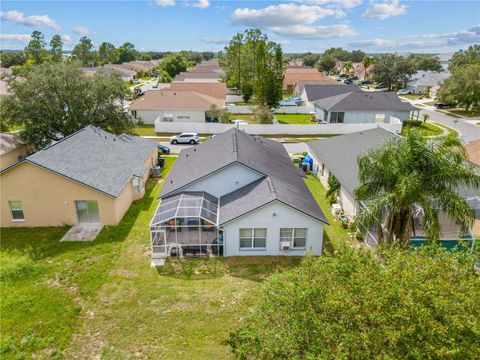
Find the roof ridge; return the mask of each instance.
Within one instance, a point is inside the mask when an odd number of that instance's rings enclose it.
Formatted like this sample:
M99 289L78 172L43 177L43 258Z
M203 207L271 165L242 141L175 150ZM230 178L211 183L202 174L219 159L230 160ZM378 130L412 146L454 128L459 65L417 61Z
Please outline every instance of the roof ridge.
M80 129L75 132L71 134L66 136L59 140L54 142L53 144L48 145L45 147L39 150L40 151L46 150L51 148L56 145L61 143L75 135L87 129L88 128L92 128L102 130L90 124L81 129ZM33 155L36 153L32 154Z

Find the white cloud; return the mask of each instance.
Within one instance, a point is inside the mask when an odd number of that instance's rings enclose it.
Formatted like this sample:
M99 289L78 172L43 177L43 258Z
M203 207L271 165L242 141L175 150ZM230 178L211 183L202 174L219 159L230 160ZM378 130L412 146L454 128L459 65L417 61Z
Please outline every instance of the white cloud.
M233 22L244 25L249 26L266 28L277 27L286 27L295 25L312 24L317 20L328 16L332 16L336 15L336 11L332 9L328 9L318 6L314 6L290 4L281 4L277 5L271 5L261 9L237 8L233 13L231 17Z
M15 10L11 10L13 11L0 12L0 19L5 21L10 22L17 24L20 24L31 27L46 27L55 30L59 30L60 26L52 19L46 15L37 15L25 16L22 12Z
M65 34L61 36L62 40L64 43L65 44L71 44L72 42L72 38L67 34Z
M467 45L480 42L480 24L468 29L455 32L434 34L428 34L414 35L408 38L390 39L382 39L380 38L355 42L348 44L351 47L387 50L403 50L426 49L432 49L445 48L458 45Z
M93 34L93 32L88 29L88 28L80 26L78 26L73 29L73 32L79 35L84 35L82 36L89 34Z
M175 6L176 3L175 0L155 0L155 2L158 6L163 7L168 7Z
M229 43L230 39L231 38L223 37L202 37L201 40L206 43L222 44L226 44Z
M210 1L208 0L197 0L199 1L191 6L196 7L201 9L204 9L210 6Z
M303 39L325 39L345 37L357 35L357 34L349 25L339 24L338 25L320 26L314 25L308 26L300 25L296 25L288 27L275 27L269 29L277 35L294 38Z
M363 3L363 0L296 0L299 2L316 5L319 5L332 7L350 9L355 8Z
M372 3L371 7L366 10L362 15L363 18L370 19L377 19L384 20L388 18L393 16L397 16L406 14L407 6L402 4L400 4L399 0L385 0L381 2L376 1Z
M8 42L10 42L25 43L25 44L29 42L31 38L31 35L25 34L2 34L4 33L0 34L0 40Z

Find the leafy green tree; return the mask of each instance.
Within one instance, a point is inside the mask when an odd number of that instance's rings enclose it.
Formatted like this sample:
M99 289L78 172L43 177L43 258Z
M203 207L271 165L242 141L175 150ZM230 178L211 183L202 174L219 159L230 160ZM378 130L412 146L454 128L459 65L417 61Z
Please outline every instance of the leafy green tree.
M88 67L92 67L95 65L96 55L94 48L94 45L88 37L84 36L79 40L79 42L72 51L72 55L74 59L79 61L84 66Z
M243 60L244 54L242 54L243 47L244 43L244 33L238 33L234 35L230 41L229 46L225 48L225 61L227 69L227 84L237 87L238 90L243 88L242 80L243 66Z
M453 70L451 76L446 79L437 93L437 97L442 101L447 102L455 102L460 105L464 106L466 111L469 111L470 107L473 105L479 104L480 100L480 61L479 63L466 65L452 68Z
M319 71L321 71L329 73L335 68L336 63L335 58L331 55L327 54L323 54L325 55L322 55L318 63L317 67Z
M130 43L131 42L127 42L118 48L118 63L122 63L136 60L139 56L139 54L136 50L134 44Z
M407 57L407 61L411 62L412 67L417 71L421 70L426 71L432 71L439 72L443 69L438 58L438 57L432 55L426 54L411 54Z
M24 65L27 59L25 53L22 51L0 51L0 63L2 67L9 68L13 66L19 66Z
M124 109L124 101L131 95L128 89L124 86L120 75L114 72L110 74L100 72L92 76L86 76L77 62L63 62L61 63L45 63L34 67L26 76L24 80L10 79L9 84L12 94L2 103L1 112L1 118L12 124L19 125L25 129L19 135L27 142L41 148L47 145L52 141L58 140L90 124L117 134L130 131L133 126L133 119Z
M248 84L243 85L242 90L242 97L245 102L249 102L253 95L253 87L251 84L247 83Z
M253 118L258 124L272 124L273 122L274 115L271 109L267 106L257 105L258 106L254 106L252 110Z
M62 61L63 51L63 42L60 36L61 35L54 35L51 40L50 43L50 57L53 62L60 62Z
M212 104L205 114L207 119L213 120L216 121L223 123L229 123L229 122L231 118L231 113L226 109L221 109L216 106L216 105Z
M104 43L101 43L98 49L97 59L99 64L101 65L110 64L114 64L119 63L119 53L118 51L113 44L106 42L102 42Z
M164 58L162 62L160 63L159 67L162 72L164 71L171 77L169 78L173 78L178 74L187 70L187 63L185 59L179 54L171 54Z
M350 52L339 47L337 48L333 48L333 47L324 51L323 55L331 56L335 59L343 62L345 61L358 62L362 62L363 59L366 54L363 51L359 50L355 50L351 52Z
M353 72L353 66L352 61L346 61L342 64L342 68L343 72L349 75Z
M410 62L405 58L395 54L383 54L375 57L373 72L373 77L374 81L385 84L390 90L394 84L401 81L406 82L416 71Z
M314 54L310 52L307 52L301 56L303 63L304 66L314 67L316 65L320 58L320 55L318 54Z
M466 50L460 50L455 53L452 57L451 61L449 65L449 70L452 71L457 68L462 67L467 65L480 64L480 44L476 44L471 46Z
M25 48L25 53L28 60L35 64L41 64L46 60L47 56L46 43L44 39L44 35L38 31L32 31L31 39Z
M365 55L362 60L362 64L363 64L365 70L365 74L364 76L366 80L368 77L368 71L367 71L370 66L373 65L373 61L374 62L372 57Z
M376 254L343 246L336 248L335 255L327 254L320 257L306 257L298 267L271 275L262 285L260 294L255 297L253 308L246 313L241 327L232 333L224 343L230 346L237 359L477 359L480 345L480 304L478 300L478 289L480 285L480 275L472 268L473 259L467 251L451 253L436 247L427 247L412 251L403 251L397 248L383 250Z
M172 79L169 74L165 71L162 71L159 78L159 82L164 83L169 83L173 80Z
M472 225L475 215L473 210L457 192L462 185L480 189L480 176L469 163L465 162L465 154L461 142L458 138L450 136L434 140L428 140L415 130L410 130L405 139L393 141L380 148L359 157L359 177L361 184L355 191L356 198L366 203L355 220L361 229L369 229L376 225L380 242L399 242L406 247L412 234L413 220L418 208L423 209L424 215L423 227L427 238L433 241L438 240L441 232L438 216L439 211L443 211L461 226L461 230L465 231Z

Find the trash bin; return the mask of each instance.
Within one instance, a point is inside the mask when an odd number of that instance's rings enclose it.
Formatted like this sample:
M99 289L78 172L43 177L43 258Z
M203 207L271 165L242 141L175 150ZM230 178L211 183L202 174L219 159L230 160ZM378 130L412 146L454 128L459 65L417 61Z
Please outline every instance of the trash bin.
M163 168L165 165L165 158L161 157L158 157L157 160L159 166Z

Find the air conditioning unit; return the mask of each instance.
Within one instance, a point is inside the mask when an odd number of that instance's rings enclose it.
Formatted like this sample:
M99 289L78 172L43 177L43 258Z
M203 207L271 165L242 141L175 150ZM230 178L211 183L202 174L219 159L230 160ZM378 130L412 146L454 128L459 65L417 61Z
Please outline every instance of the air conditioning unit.
M152 176L155 177L160 177L161 173L161 168L158 166L151 168L152 174Z
M281 242L280 247L281 245L281 250L284 251L290 251L290 242Z

